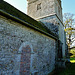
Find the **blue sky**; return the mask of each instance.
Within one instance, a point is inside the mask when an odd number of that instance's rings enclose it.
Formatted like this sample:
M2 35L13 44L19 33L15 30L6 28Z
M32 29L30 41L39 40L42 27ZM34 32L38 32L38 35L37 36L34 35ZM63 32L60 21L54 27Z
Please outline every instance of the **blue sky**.
M75 14L75 0L61 0L62 2L62 6L63 10L62 8L63 12L64 13L70 13ZM6 1L13 5L14 6L18 9L25 13L26 13L27 8L26 10L27 6L27 0L4 0Z
M26 13L27 7L27 0L3 0L9 3L18 9L25 13Z
M62 2L63 13L68 13L66 12L70 13L75 14L75 0L61 0Z

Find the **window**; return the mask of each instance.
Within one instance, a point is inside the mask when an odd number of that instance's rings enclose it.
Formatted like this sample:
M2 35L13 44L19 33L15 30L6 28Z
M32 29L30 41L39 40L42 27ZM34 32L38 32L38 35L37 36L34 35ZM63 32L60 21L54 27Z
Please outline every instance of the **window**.
M37 5L37 10L41 9L41 3Z

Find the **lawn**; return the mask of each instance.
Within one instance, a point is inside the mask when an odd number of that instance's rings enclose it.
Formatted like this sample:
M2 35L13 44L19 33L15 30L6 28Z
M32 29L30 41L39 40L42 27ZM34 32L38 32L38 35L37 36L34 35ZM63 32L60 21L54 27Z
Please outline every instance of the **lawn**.
M73 54L74 55L70 56L70 61L71 63L75 63L75 49L73 50L72 50L69 52Z
M53 75L75 75L75 63L68 63L67 62L66 67L65 69L60 69Z
M70 63L66 63L66 68L64 69L60 69L56 70L55 74L53 75L75 75L75 50L71 50L70 53L74 54L71 56L70 57Z

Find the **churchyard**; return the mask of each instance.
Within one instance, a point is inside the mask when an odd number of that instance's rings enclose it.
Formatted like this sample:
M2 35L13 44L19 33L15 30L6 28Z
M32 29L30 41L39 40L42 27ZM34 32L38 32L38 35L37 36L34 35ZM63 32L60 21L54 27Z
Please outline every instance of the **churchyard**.
M64 69L60 68L62 69L55 70L57 71L52 75L75 75L75 49L74 49L70 51L70 53L74 54L70 56L70 63L66 63L66 68Z

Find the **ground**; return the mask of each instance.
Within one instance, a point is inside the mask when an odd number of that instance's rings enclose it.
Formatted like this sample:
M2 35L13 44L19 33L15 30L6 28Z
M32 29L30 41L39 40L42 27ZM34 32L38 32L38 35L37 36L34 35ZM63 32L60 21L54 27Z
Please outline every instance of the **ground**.
M74 49L70 51L70 53L74 54L70 56L70 63L66 63L66 68L64 69L60 69L56 70L55 74L52 75L75 75L75 49Z
M74 49L69 52L73 54L74 55L70 56L70 61L73 63L75 63L75 49Z
M68 63L67 62L66 67L65 69L58 69L58 71L53 75L75 75L75 63Z

